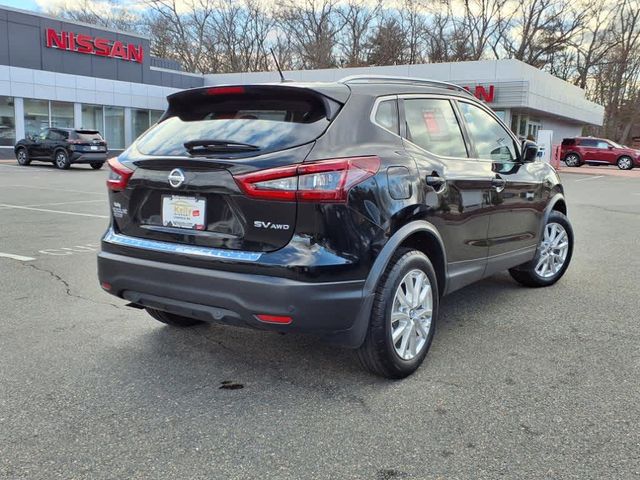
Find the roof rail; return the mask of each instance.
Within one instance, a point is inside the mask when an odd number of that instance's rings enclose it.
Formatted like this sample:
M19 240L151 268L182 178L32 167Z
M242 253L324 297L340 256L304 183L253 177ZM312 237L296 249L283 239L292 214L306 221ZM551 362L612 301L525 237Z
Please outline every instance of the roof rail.
M351 75L338 80L338 83L365 83L372 82L395 83L420 85L444 88L461 92L473 97L474 95L466 89L458 85L453 83L435 80L411 77L380 75Z

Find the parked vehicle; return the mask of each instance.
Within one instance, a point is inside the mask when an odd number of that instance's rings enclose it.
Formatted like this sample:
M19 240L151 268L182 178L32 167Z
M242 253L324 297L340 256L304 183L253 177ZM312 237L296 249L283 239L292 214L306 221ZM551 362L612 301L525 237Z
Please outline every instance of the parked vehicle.
M58 169L68 169L72 164L87 163L94 169L101 169L107 159L107 144L98 131L92 130L61 128L45 128L36 136L30 136L17 142L14 149L17 160L20 165L27 166L33 161L52 162Z
M636 166L640 166L640 150L633 149L625 146L622 146L610 140L602 139L591 137L579 137L575 138L564 138L561 145L561 157L567 166L572 167L579 167L586 163L589 164L599 164L616 165L623 170L629 170Z
M172 94L164 117L118 158L109 159L111 173L107 182L112 219L98 257L98 276L103 289L167 324L183 328L205 320L281 332L307 332L358 350L363 365L373 372L393 379L408 376L423 362L435 332L441 296L507 268L515 280L530 287L550 286L560 279L570 263L574 241L560 178L550 165L536 160L537 146L529 141L521 144L492 111L460 87L440 82L398 78L350 77L335 83L300 84L291 83L200 88Z

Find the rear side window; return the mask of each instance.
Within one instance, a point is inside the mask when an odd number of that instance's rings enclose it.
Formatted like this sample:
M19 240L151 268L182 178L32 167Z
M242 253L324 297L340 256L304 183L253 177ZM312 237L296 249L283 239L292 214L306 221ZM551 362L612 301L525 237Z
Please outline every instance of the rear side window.
M563 139L562 144L564 146L573 146L576 144L576 140L574 139Z
M483 159L499 161L513 161L517 160L517 153L514 141L507 131L494 117L478 106L464 102L459 102L460 109L465 120L466 125L477 152L478 158Z
M191 154L184 144L189 142L212 143L215 147L210 147L211 155L230 154L253 155L290 148L310 142L318 138L325 130L330 122L327 118L326 104L332 101L304 91L281 90L274 89L247 94L242 87L231 87L244 93L206 95L205 91L197 91L177 97L170 105L166 119L153 127L136 141L136 147L142 154L155 155L182 156ZM204 150L199 150L198 155L207 154ZM229 146L219 146L228 141Z
M464 158L468 156L463 136L451 104L448 99L404 99L407 134L408 139L415 144L430 152L440 156Z
M587 147L596 147L598 143L596 140L585 139L581 139L583 140L580 140L580 146Z
M379 103L375 115L375 123L392 132L398 134L399 132L398 117L397 100L386 100Z

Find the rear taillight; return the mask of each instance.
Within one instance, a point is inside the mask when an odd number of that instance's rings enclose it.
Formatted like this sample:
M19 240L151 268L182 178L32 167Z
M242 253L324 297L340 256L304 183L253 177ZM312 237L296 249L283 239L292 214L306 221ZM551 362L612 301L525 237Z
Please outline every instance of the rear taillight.
M131 176L135 172L121 163L115 157L108 160L108 164L111 170L106 183L108 188L113 191L120 191L125 189Z
M323 202L345 202L351 188L376 174L380 165L380 159L376 156L339 158L292 166L268 169L237 176L234 179L247 196L269 200Z

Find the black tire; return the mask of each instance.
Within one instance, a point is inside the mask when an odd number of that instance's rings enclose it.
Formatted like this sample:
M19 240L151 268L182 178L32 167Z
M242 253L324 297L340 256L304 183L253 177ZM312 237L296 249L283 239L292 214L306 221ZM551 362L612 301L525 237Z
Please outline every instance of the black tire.
M65 170L70 168L71 164L69 160L69 157L66 151L62 149L60 149L54 152L54 164L58 169Z
M519 283L528 287L546 287L554 284L563 276L570 264L574 246L574 233L571 225L567 217L559 211L552 211L546 224L555 223L560 224L564 229L568 238L568 251L563 265L553 276L547 277L543 277L536 272L536 267L540 259L541 251L541 246L539 246L535 257L532 261L509 270L512 277Z
M104 163L105 162L91 162L90 165L92 169L97 170L101 169L103 167Z
M201 321L195 319L174 314L150 308L145 308L146 312L152 317L157 320L168 325L175 327L181 327L181 328L193 326L202 323Z
M20 166L26 166L30 165L31 162L28 151L25 147L21 147L16 150L16 157L17 161Z
M633 167L633 160L631 157L627 156L621 156L617 161L616 163L619 169L624 170L631 170Z
M565 164L569 167L578 167L582 166L583 163L579 155L575 153L570 153L565 156L564 160Z
M368 331L364 342L357 352L360 361L364 368L375 374L391 379L400 379L411 375L421 365L429 350L435 331L438 316L439 296L437 280L433 266L428 257L418 250L400 249L393 257L378 284L375 295ZM411 360L402 359L396 351L391 337L392 329L391 315L395 294L400 284L407 273L417 269L425 273L431 285L432 291L432 318L426 341L420 352Z

